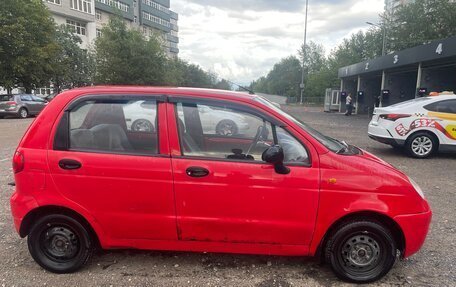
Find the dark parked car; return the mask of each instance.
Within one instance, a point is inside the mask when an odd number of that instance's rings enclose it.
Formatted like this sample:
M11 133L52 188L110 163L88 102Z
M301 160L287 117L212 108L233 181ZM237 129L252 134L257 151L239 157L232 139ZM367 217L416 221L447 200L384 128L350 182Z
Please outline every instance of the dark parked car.
M30 115L38 115L44 108L49 102L37 96L28 94L18 94L16 95L0 95L0 118L7 116L13 116L22 118L26 118Z

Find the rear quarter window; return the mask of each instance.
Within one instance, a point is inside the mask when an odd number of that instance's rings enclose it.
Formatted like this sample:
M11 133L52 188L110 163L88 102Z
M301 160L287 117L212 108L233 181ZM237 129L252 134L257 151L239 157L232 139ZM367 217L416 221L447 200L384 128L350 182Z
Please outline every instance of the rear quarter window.
M10 95L0 95L0 101L12 101L14 100L14 96Z

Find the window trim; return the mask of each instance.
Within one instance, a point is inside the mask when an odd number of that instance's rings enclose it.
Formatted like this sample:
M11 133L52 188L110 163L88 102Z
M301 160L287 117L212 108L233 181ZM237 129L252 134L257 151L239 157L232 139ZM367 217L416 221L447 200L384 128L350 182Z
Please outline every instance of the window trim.
M431 106L441 104L447 102L455 102L456 104L456 99L444 99L446 100L436 101L432 103L426 104L428 105L423 106L424 109L430 112L441 113L452 114L456 114L456 113L453 113L445 111L446 112L432 110L428 107Z
M245 105L234 103L228 101L215 99L216 100L201 98L189 97L169 96L167 101L173 104L175 121L176 121L176 128L179 129L178 125L179 117L177 107L177 103L195 104L208 105L212 105L231 108L243 112L249 113L262 119L262 120L270 123L272 128L274 144L278 144L278 140L276 132L277 125L283 129L299 143L303 146L307 153L309 159L309 163L301 163L297 162L291 163L284 162L285 165L291 167L302 167L311 168L313 165L312 156L307 146L292 133L287 127L287 126L278 120L259 111L253 108L248 107ZM244 160L199 156L185 155L183 145L179 131L177 133L180 151L181 155L171 155L171 158L185 159L190 160L203 160L208 161L229 162L268 165L269 164L261 160L258 161L254 160ZM221 102L224 104L217 104Z
M64 110L62 116L59 121L53 140L52 150L58 151L79 152L85 153L106 154L124 155L133 156L162 157L169 158L169 155L161 153L160 144L160 134L159 111L159 103L162 103L166 101L166 96L162 95L146 94L131 94L133 95L123 94L119 95L113 94L104 94L102 95L87 95L79 97L70 102ZM76 107L83 102L89 101L93 101L96 103L120 103L126 101L144 100L146 99L153 99L157 102L156 119L157 147L157 150L155 154L126 151L114 151L91 149L78 148L76 149L70 147L70 112Z

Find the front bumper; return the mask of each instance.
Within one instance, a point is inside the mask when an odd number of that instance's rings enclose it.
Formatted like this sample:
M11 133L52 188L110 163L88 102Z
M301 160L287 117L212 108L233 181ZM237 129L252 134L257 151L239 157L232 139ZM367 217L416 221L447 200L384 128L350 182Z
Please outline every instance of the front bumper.
M403 254L404 258L408 257L418 252L424 243L429 230L430 223L432 218L432 212L430 209L426 212L417 214L401 215L394 217L394 220L398 223L402 230L404 234L405 240L405 249Z

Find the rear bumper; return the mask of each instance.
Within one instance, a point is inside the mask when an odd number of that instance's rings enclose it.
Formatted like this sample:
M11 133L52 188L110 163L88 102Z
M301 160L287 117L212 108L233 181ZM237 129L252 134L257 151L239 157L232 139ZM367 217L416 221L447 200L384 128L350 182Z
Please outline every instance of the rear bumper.
M11 197L10 202L11 210L14 222L15 227L17 232L20 234L20 230L22 222L25 216L32 210L38 207L38 204L34 198L35 197L29 196L25 196L21 195L17 192L15 192Z
M398 223L402 230L404 234L405 240L405 250L403 256L408 257L418 252L424 243L429 230L429 228L432 216L432 211L430 210L424 213L405 215L400 215L393 218Z
M385 128L374 124L370 123L368 129L368 134L370 138L379 142L390 145L397 146L402 146L405 144L405 140L397 139L393 138L392 134Z
M10 111L0 111L0 116L18 116L18 112L17 110L14 110Z

